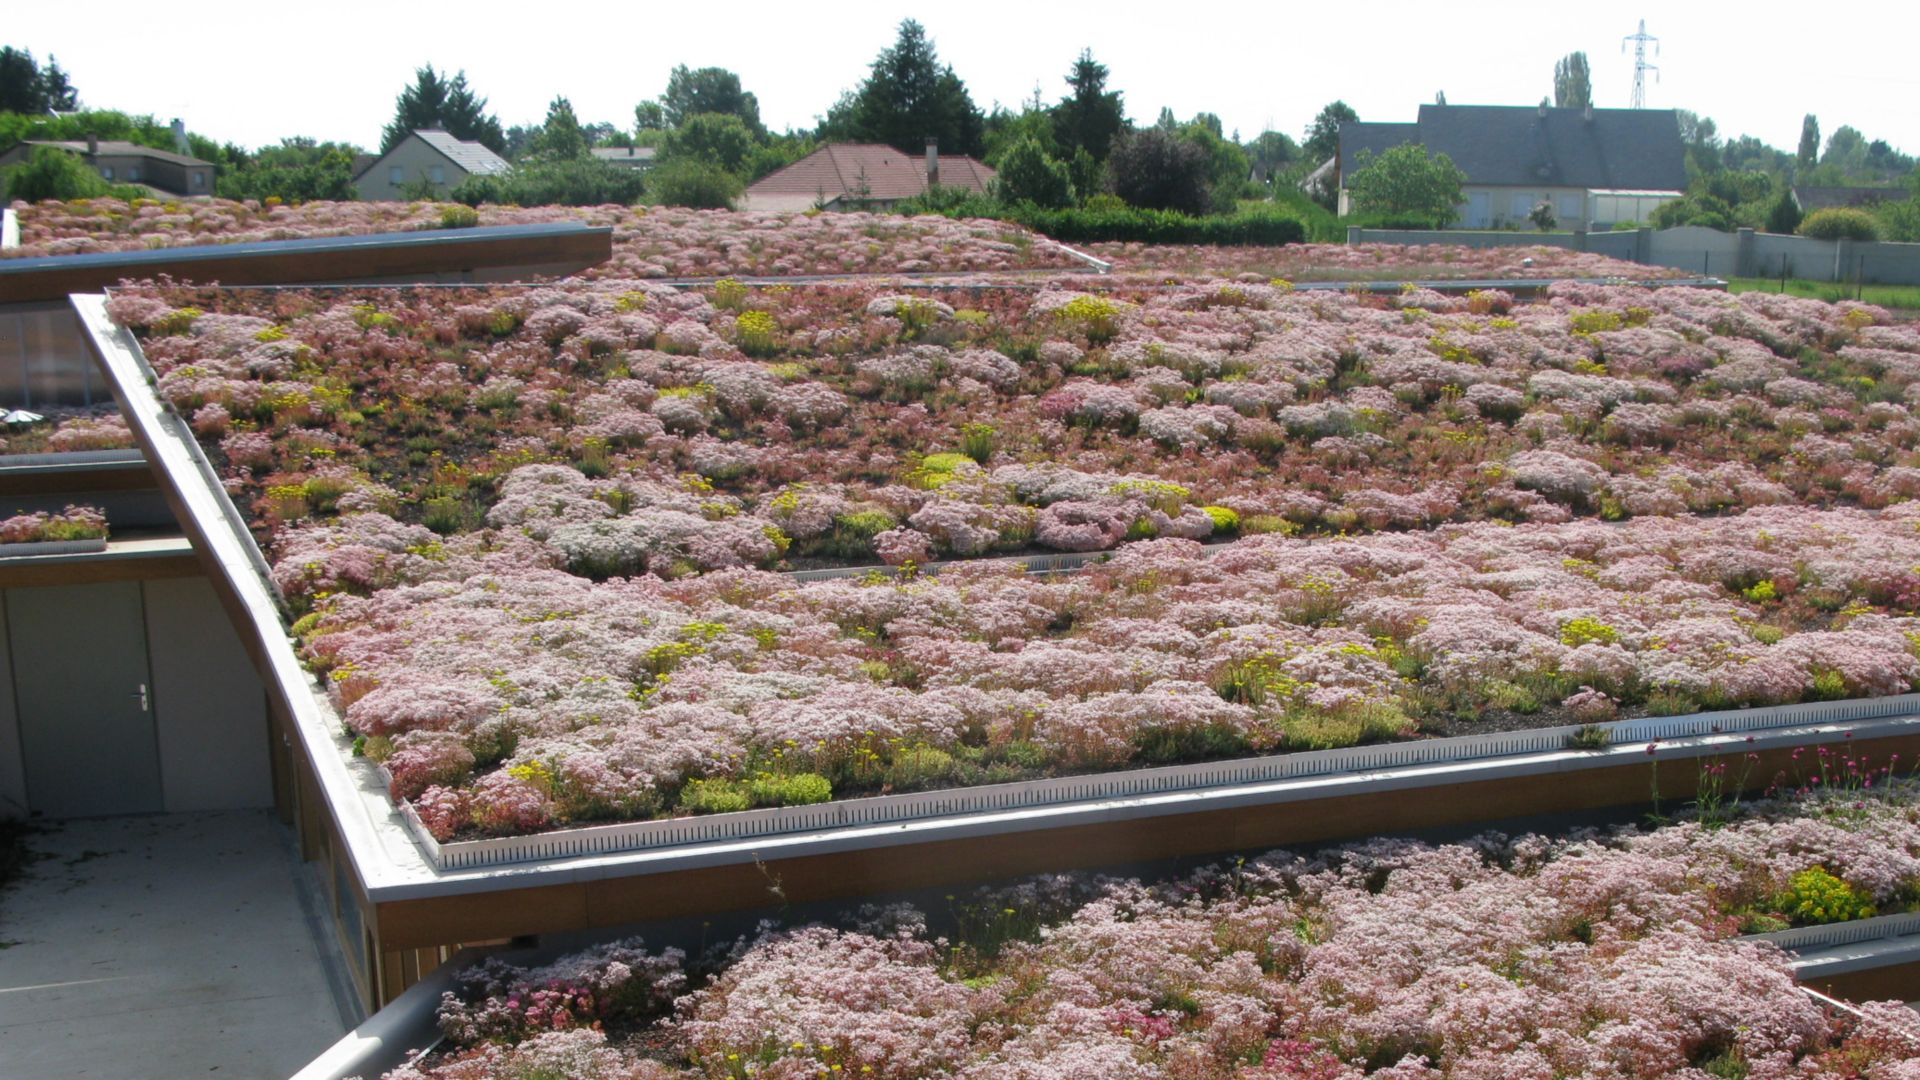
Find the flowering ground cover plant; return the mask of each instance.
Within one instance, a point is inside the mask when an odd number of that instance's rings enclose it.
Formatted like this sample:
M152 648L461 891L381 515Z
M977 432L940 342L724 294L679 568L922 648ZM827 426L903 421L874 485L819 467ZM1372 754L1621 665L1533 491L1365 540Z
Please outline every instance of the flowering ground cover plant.
M1477 248L1447 245L1343 244L1302 244L1279 247L1230 247L1125 243L1095 243L1083 247L1089 254L1112 263L1117 273L1131 275L1154 271L1218 277L1254 276L1258 280L1277 278L1297 282L1328 281L1356 282L1446 280L1546 280L1601 278L1644 280L1685 276L1681 271L1548 246Z
M476 214L459 204L428 202L313 202L294 206L215 199L122 201L104 198L67 202L15 203L23 243L0 254L24 257L465 227L575 221L615 229L615 256L591 275L617 278L1084 269L1084 264L1034 233L1002 222L860 213L830 214L700 211L677 208L481 207Z
M520 464L561 464L623 489L608 505L623 519L676 513L722 519L702 552L654 544L645 566L656 571L787 561L902 562L1030 549L1092 551L1155 535L1204 539L1267 531L1343 532L1492 518L1538 521L1716 511L1777 503L1882 505L1920 493L1920 425L1907 392L1920 375L1920 331L1873 308L1758 294L1559 286L1551 303L1518 305L1502 293L1455 299L1418 291L1377 299L1228 284L1087 294L1051 288L944 289L908 295L863 285L751 288L729 280L694 292L618 282L530 289L309 292L120 291L112 311L143 334L164 395L192 419L267 525L373 504L446 532L499 514L508 474ZM638 569L631 527L584 522L563 523L585 569Z
M107 521L103 512L96 508L70 505L59 513L39 512L19 514L0 520L0 549L9 544L57 542L103 539L108 535Z
M1763 806L1719 828L1695 821L1658 829L1555 838L1488 835L1450 846L1382 839L1305 856L1278 852L1156 883L1059 875L980 891L928 914L903 905L863 909L838 927L764 928L759 939L691 959L629 939L529 971L494 962L465 975L440 1008L446 1047L421 1065L389 1072L387 1080L455 1080L528 1075L599 1078L871 1076L883 1080L934 1078L1316 1078L1725 1077L1908 1080L1920 1074L1920 1021L1899 1003L1866 1004L1861 1018L1827 1012L1796 988L1782 952L1735 938L1758 914L1772 919L1804 902L1812 878L1854 906L1908 907L1920 893L1920 817L1908 787Z
M132 448L135 442L116 406L107 404L86 408L54 408L46 410L46 422L6 427L0 437L0 455L42 453L62 453L83 451Z
M756 290L728 281L692 292L628 282L538 289L309 292L118 291L109 308L143 334L161 394L190 419L265 539L310 665L326 674L349 727L441 838L1247 754L1507 725L1901 692L1913 685L1920 534L1906 503L1875 513L1782 508L1708 520L1658 515L1793 502L1884 505L1902 498L1916 435L1904 393L1920 339L1875 310L1766 296L1565 287L1546 305L1412 293L1386 301L1235 285L1087 294L999 287L905 295L842 287ZM853 580L800 587L760 570L798 559L907 562L1021 549L1102 550L1149 538L1081 577L1048 581L989 565L927 581ZM1479 524L1309 543L1286 534L1427 526L1452 519Z
M976 564L924 579L844 579L806 584L744 567L667 581L649 574L594 582L561 569L571 558L548 534L504 527L444 537L371 511L290 533L275 566L281 586L315 604L294 629L363 751L390 769L394 796L412 799L426 826L443 839L588 822L818 801L827 798L1329 746L1439 732L1605 720L1623 711L1656 713L1905 692L1915 685L1920 503L1880 512L1767 509L1736 517L1508 527L1487 523L1332 542L1261 536L1214 548L1176 539L1130 544L1105 565L1047 580L1001 564Z

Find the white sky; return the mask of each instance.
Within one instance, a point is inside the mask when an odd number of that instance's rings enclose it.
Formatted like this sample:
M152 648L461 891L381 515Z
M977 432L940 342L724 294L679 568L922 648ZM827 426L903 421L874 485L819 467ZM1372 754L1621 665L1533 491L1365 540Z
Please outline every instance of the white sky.
M1817 5L1767 3L1474 3L1169 3L966 0L944 3L731 1L665 4L330 2L319 6L208 1L169 8L95 1L83 7L19 0L0 24L0 43L57 56L87 105L182 117L195 132L253 147L296 134L373 146L418 64L462 70L505 125L539 122L554 95L568 95L582 121L631 126L634 104L659 95L674 64L726 67L739 73L770 127L808 126L862 76L904 16L919 18L981 107L1015 106L1039 85L1049 102L1064 93L1063 77L1082 46L1107 65L1134 121L1148 123L1167 105L1182 119L1210 110L1247 139L1268 126L1297 138L1327 101L1344 98L1364 120L1407 121L1441 89L1453 104L1531 105L1549 93L1555 60L1576 49L1589 54L1596 106L1626 107L1634 66L1620 45L1642 16L1660 40L1659 81L1647 85L1648 106L1686 108L1715 119L1722 137L1750 134L1792 152L1805 112L1819 116L1823 138L1843 123L1910 153L1920 152L1920 3L1853 3L1828 18Z

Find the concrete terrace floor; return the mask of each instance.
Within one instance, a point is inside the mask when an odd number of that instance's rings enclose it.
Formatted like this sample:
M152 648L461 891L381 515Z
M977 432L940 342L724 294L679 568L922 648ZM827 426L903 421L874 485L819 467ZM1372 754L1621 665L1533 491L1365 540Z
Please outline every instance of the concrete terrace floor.
M40 826L26 838L34 857L17 883L0 893L0 1072L9 1080L152 1077L285 1078L345 1033L334 960L302 898L303 872L288 831L265 810L65 821Z

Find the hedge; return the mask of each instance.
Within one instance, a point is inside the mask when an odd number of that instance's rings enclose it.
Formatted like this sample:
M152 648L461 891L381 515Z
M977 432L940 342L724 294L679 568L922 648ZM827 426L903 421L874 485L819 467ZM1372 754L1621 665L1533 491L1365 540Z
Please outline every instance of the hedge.
M1021 205L1004 211L1002 216L1063 242L1139 242L1153 244L1248 245L1276 246L1305 241L1305 225L1294 217L1272 214L1248 214L1193 216L1178 212L1135 208L1098 210L1081 208L1050 210Z

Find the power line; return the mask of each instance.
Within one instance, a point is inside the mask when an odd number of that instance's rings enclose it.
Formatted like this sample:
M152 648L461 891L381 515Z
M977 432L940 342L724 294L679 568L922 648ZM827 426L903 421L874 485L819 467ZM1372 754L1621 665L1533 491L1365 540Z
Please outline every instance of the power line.
M1651 70L1655 75L1655 81L1659 82L1659 68L1646 61L1646 45L1654 42L1655 56L1659 54L1658 37L1647 34L1644 19L1640 19L1637 34L1624 37L1622 43L1623 53L1627 42L1634 42L1635 68L1630 107L1634 109L1645 109L1645 73Z

